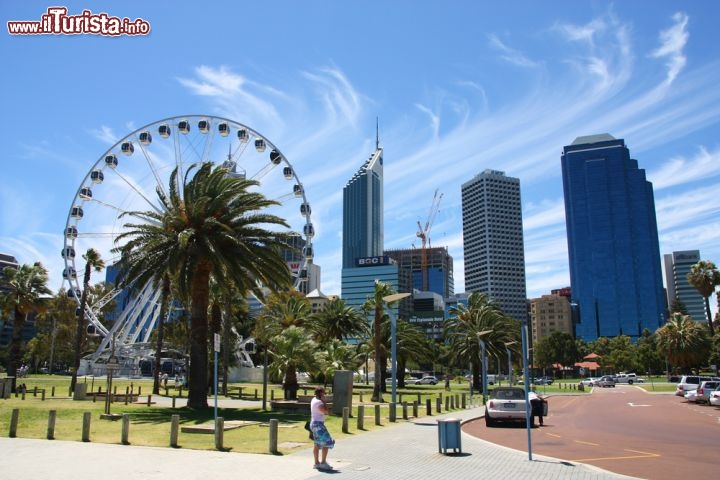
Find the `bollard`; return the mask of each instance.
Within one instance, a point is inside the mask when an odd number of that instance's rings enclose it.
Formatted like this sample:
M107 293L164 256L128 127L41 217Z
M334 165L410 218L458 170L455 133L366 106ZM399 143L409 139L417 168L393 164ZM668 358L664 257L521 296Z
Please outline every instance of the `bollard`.
M215 432L214 430L215 438L215 450L223 450L224 423L224 417L217 417L215 424Z
M452 396L448 396L450 400L450 410L454 410L455 408L455 398Z
M397 405L398 404L390 402L392 403L389 403L389 421L392 422L396 422L396 411Z
M52 386L51 391L51 396L54 397L55 395L55 386Z
M22 391L21 398L24 402L26 395L26 393L24 389Z
M364 405L359 405L358 408L357 429L360 430L364 430Z
M142 395L141 394L141 388L142 388L139 384L138 389L138 396Z
M152 399L152 395L150 393L147 397L147 406L150 407L152 402L151 399Z
M374 408L375 420L375 425L379 426L381 423L380 405L379 404L375 404Z
M436 400L436 410L438 414L442 413L442 399L441 397L437 397Z
M125 398L124 404L127 405L129 400L128 400L130 396L129 387L126 387Z
M255 389L255 393L254 398L256 400L258 400L258 389Z
M413 404L413 417L417 418L419 416L418 413L418 409L419 403L418 401L414 401Z
M444 405L445 411L449 411L450 403L450 397L448 396L449 397L445 397L445 407Z
M362 403L363 403L363 394L364 393L360 392L359 397L359 402Z
M176 398L174 395L172 398L172 407L173 409L176 408Z
M9 436L11 438L16 438L19 416L19 409L12 409L11 418Z
M121 439L121 444L126 445L130 445L129 438L130 418L130 414L124 413L122 416Z
M431 416L432 414L432 400L430 399L426 399L426 414L427 416Z
M179 422L179 415L175 414L171 416L170 446L170 447L177 448L178 446Z
M402 404L402 410L403 418L404 420L408 420L408 406L407 401L403 401Z
M401 393L398 394L399 398L399 403L401 403L402 405L403 399L403 394Z
M41 401L45 401L46 394L46 390L44 389L42 389L41 394Z
M93 403L96 403L97 399L97 395L93 395L92 394L93 400L92 399Z
M57 410L50 410L49 413L48 420L47 433L46 437L49 441L54 439L55 426L57 414Z
M182 398L182 394L183 388L182 386L180 387L179 388L178 393L178 397Z
M274 390L271 390L270 393L270 400L273 401L274 401Z
M421 395L419 392L417 395L417 403L420 404L422 402Z
M345 433L349 433L348 421L349 417L349 407L343 407L342 416L342 432Z
M461 400L461 407L462 409L466 409L467 407L467 402L466 393L462 393Z
M454 399L455 397L455 402L454 404L455 408L460 408L460 396L457 394L455 394Z
M269 424L269 452L273 454L277 454L278 452L277 448L278 440L278 425L279 421L276 419L270 419Z
M82 442L90 442L90 430L91 416L91 412L83 412L82 437Z

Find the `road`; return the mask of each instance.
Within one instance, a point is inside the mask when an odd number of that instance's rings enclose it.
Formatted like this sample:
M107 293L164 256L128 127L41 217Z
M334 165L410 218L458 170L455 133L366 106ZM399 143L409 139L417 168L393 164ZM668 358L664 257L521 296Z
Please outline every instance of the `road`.
M720 407L689 404L682 398L671 394L650 394L637 387L621 385L614 388L595 388L591 395L575 396L555 396L549 398L549 414L544 427L532 429L532 452L572 462L580 462L597 466L606 470L634 477L656 480L687 478L712 478L717 474L720 463L717 452L720 447ZM463 430L467 433L490 442L528 452L527 429L523 426L487 428L482 419L466 424Z

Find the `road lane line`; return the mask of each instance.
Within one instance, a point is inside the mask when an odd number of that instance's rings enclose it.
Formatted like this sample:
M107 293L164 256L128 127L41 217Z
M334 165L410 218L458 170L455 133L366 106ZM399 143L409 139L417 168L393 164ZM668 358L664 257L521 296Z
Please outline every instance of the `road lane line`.
M581 444L594 446L598 446L600 445L596 443L586 442L587 441L574 440L575 443L579 443Z

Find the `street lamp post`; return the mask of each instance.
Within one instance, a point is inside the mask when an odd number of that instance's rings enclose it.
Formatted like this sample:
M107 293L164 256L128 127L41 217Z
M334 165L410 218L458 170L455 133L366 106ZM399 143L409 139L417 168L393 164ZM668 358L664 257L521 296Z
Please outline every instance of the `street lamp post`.
M480 362L481 360L482 391L483 405L485 405L487 400L487 369L486 346L486 342L482 338L482 336L488 333L492 333L492 330L486 330L477 333L478 338L478 342L481 350L481 355Z
M526 425L529 461L532 461L531 418L531 405L528 397L530 386L528 367L528 354L527 321L524 321L521 327L521 344L522 356L523 374L525 391L526 407Z
M512 386L513 382L512 381L512 353L509 347L509 346L515 344L516 342L514 341L510 341L512 342L505 343L505 347L507 355L508 363L508 376L509 386Z
M391 383L392 387L391 400L393 406L396 402L396 392L397 384L396 373L397 365L397 349L396 328L397 318L390 312L391 326ZM397 293L383 297L383 301L388 304L401 300L411 295L410 293Z

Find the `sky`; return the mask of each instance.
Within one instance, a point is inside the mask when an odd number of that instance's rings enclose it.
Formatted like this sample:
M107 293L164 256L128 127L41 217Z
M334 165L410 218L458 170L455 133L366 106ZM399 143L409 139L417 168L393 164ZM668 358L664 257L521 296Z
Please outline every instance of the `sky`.
M51 289L63 287L61 252L68 213L94 164L117 142L144 126L170 117L197 114L227 118L260 132L285 155L300 180L313 211L315 263L322 267L322 292L341 294L342 188L375 149L376 126L384 153L385 249L419 247L418 222L425 223L436 190L443 196L429 235L431 247L446 246L454 260L455 291L464 291L460 185L489 167L521 181L528 298L570 285L560 160L561 150L579 136L604 133L623 139L654 188L661 254L699 249L702 257L720 264L720 31L720 2L713 1L486 1L305 1L175 2L77 1L49 3L11 0L0 2L2 71L0 141L3 146L0 191L0 252L15 256L22 264L40 261L49 269ZM15 35L8 33L8 21L40 21L52 6L67 7L67 15L96 14L145 21L146 35L59 34ZM98 247L106 260L111 257L104 245Z

